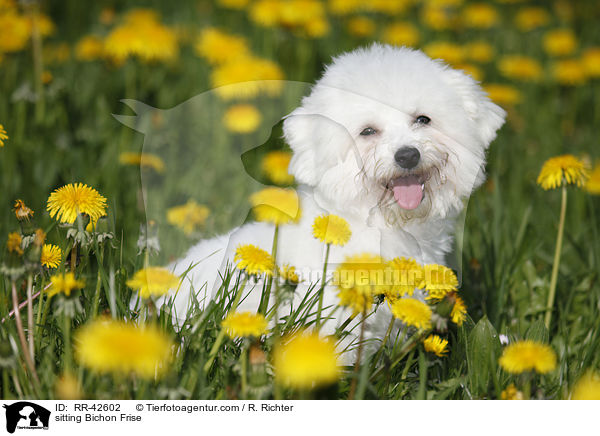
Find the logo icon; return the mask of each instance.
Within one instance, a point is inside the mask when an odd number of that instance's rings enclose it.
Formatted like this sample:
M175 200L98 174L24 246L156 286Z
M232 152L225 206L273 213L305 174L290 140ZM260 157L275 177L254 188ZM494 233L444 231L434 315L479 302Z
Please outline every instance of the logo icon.
M50 416L51 412L43 407L31 402L22 401L7 405L2 405L6 410L6 428L9 433L14 433L16 428L23 429L48 429Z

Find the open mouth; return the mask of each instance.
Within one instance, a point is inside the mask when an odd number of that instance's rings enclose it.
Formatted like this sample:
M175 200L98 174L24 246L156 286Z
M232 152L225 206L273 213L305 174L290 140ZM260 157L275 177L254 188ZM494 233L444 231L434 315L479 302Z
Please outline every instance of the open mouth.
M395 178L389 181L386 188L392 191L395 201L402 209L409 210L415 210L421 203L423 201L425 188L425 178L417 175L408 175Z

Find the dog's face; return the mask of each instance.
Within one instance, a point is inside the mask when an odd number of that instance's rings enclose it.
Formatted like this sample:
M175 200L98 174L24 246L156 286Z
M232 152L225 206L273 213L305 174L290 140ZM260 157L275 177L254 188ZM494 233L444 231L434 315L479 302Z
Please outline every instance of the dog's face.
M318 194L326 199L333 209L359 215L379 213L389 225L400 225L410 220L443 219L461 210L463 202L484 179L485 151L504 121L505 112L490 101L475 81L463 73L449 68L417 51L373 44L370 48L356 51L337 57L300 106L284 121L284 134L294 153L289 169L299 182L315 187Z

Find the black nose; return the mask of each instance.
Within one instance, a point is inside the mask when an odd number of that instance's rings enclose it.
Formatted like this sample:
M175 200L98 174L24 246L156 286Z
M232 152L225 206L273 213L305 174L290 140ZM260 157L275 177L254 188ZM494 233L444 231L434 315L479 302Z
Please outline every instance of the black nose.
M415 167L418 163L420 159L420 154L418 150L413 147L408 146L398 149L394 156L395 160L402 168L406 169L410 169Z

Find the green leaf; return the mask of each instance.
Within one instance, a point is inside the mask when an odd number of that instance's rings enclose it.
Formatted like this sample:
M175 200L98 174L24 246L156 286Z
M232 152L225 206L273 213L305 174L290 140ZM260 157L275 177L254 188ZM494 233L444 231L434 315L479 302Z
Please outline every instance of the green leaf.
M471 394L475 397L482 397L486 396L489 390L490 381L495 377L497 369L497 361L501 353L501 346L498 335L495 329L485 315L475 326L468 338L467 345L467 358L469 385L471 389Z

